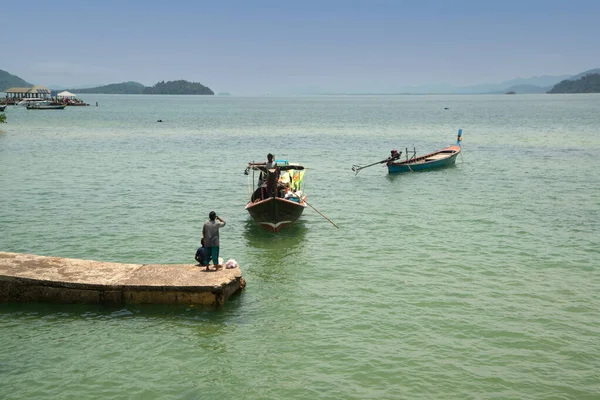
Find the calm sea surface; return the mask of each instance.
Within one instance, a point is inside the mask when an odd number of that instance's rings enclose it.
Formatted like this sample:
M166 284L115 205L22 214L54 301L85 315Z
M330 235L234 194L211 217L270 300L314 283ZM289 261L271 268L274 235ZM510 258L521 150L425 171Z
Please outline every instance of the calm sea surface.
M221 308L154 306L101 307L84 305L0 304L0 397L8 399L87 398L194 399L198 398L285 399L600 399L600 95L548 95L269 97L135 96L83 95L92 106L54 111L33 111L10 106L6 112L8 123L0 126L0 251L133 263L192 263L208 211L215 210L228 224L221 231L221 256L238 260L248 284L246 290ZM265 161L267 153L306 165L305 189L310 203L339 226L339 230L309 207L293 228L275 235L256 226L244 209L248 196L247 177L243 173L247 161ZM385 167L379 164L354 175L352 164L366 165L386 158L392 149L416 148L419 154L454 144L458 127L463 129L463 152L455 167L437 171L389 176Z

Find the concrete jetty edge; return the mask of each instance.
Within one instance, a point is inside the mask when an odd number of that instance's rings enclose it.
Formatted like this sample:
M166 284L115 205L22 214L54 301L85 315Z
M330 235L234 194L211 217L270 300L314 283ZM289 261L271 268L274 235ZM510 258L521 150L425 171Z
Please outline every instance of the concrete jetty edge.
M127 264L16 253L0 252L0 302L40 302L108 304L112 305L127 304L188 304L221 305L233 294L242 290L246 283L239 268L205 271L204 267L199 267L192 264Z

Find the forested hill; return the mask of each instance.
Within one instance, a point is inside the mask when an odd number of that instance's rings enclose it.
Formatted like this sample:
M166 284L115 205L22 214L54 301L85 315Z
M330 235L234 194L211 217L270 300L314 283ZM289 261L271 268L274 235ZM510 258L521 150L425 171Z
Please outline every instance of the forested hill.
M214 92L209 88L199 83L184 81L186 80L178 80L176 81L170 81L165 83L164 81L159 82L151 87L146 87L144 90L144 94L181 94L204 95L214 95Z
M558 93L600 93L600 73L592 73L575 80L564 80L557 84L548 92L553 94Z
M0 69L0 93L10 88L15 87L32 87L32 84L25 81L17 76L11 74L5 71Z
M159 82L153 86L147 87L137 82L126 82L101 86L93 88L79 89L68 89L74 93L88 93L111 94L169 94L192 95L214 95L214 92L209 88L199 83L191 82L183 80L176 80L178 81Z
M90 93L113 94L143 94L145 86L140 83L139 82L131 82L126 82L101 86L92 88L76 89L69 89L67 90L73 93Z

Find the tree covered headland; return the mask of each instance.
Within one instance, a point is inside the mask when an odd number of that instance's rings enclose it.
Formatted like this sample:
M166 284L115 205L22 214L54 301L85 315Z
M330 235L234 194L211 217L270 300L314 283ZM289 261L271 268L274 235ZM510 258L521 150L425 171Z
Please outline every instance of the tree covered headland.
M126 82L101 86L92 88L78 89L67 89L73 93L85 93L118 94L143 94L145 86L140 83L129 81L131 82Z
M7 89L14 87L29 87L34 86L17 76L11 74L6 71L0 69L0 93Z
M159 82L153 86L147 87L137 82L126 82L101 86L93 88L79 89L69 89L72 93L122 94L162 94L185 95L214 95L214 92L209 88L199 83L182 80L177 81Z
M555 85L548 93L600 93L600 74L596 73L592 73L582 77L576 80L564 80Z

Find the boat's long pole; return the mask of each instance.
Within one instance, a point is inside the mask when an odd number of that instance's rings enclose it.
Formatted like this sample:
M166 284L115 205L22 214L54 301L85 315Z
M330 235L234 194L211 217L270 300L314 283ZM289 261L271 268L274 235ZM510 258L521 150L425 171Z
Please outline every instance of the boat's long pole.
M462 141L462 129L459 129L458 132L457 140L456 145L460 147L461 147ZM460 151L461 161L462 162L464 162L463 155L462 156L462 151Z
M400 154L399 154L395 157L389 157L384 160L379 161L365 166L361 166L355 165L352 166L352 169L357 175L360 170L379 164L380 164L398 159L400 156Z
M309 203L305 200L303 201L319 214L324 218L327 220L334 226L338 229L340 228L332 221L324 215Z

